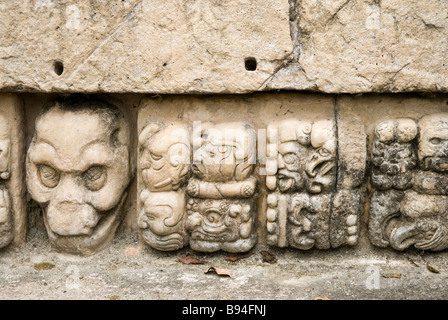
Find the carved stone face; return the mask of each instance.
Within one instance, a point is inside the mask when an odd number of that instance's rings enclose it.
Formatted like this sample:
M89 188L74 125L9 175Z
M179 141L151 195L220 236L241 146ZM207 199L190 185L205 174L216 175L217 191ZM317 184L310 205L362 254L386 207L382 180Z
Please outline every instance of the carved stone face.
M186 226L191 232L191 239L196 240L219 242L230 242L235 241L242 237L246 238L249 236L240 230L239 226L250 219L250 205L242 202L227 200L200 200L195 199L190 202L188 207L193 207L187 219Z
M439 114L437 115L431 115L423 118L419 121L421 133L419 143L419 147L418 154L424 170L429 170L437 172L448 172L448 114Z
M36 121L36 130L27 155L27 184L32 197L39 203L47 205L45 212L45 220L48 233L54 245L70 252L76 253L93 252L107 240L112 238L120 219L119 210L124 199L125 190L130 182L128 132L122 118L105 109L65 109L55 106L43 112Z
M303 156L306 152L306 147L295 141L289 141L279 145L278 164L278 187L281 192L287 192L299 190L303 189L305 183L302 160Z
M140 227L142 236L145 242L156 249L164 251L176 250L182 248L184 244L185 233L183 227L185 207L185 192L149 192L146 190L141 193L141 199L144 203L144 206L138 217L138 226Z
M194 146L194 158L193 171L196 177L205 181L219 182L238 181L244 180L252 173L255 162L255 146L256 142L253 128L243 123L226 123L213 126L206 122L202 131L194 133L195 141L199 141Z
M144 146L140 161L140 168L142 171L142 177L146 188L151 191L163 191L178 190L188 177L190 160L190 134L186 126L178 125L179 126L172 125L162 129L157 123L151 123L143 129L140 135L140 144Z
M403 200L400 207L401 217L391 220L391 223L387 226L386 231L389 235L389 242L394 249L403 250L413 245L418 249L438 251L448 248L448 227L447 223L448 197L444 196L419 194L413 191L407 191L404 196Z

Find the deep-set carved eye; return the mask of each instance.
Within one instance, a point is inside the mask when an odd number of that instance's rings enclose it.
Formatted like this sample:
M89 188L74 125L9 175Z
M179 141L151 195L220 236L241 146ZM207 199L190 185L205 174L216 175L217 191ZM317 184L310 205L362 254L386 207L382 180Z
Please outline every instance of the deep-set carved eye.
M150 151L150 155L152 159L152 160L157 161L161 159L162 157L162 155L157 155L151 152Z
M50 166L41 164L42 165L38 165L37 170L38 168L38 176L40 180L43 185L49 188L53 188L57 186L59 182L60 178L60 173L55 169Z
M284 161L286 164L290 164L290 165L295 163L297 161L297 157L296 155L292 153L289 153L287 154L283 157Z
M100 189L104 186L107 177L106 170L104 167L100 166L92 166L87 170L83 173L83 177L84 183L86 188L92 191L96 191Z
M433 144L437 145L441 143L441 139L437 138L431 138L429 141Z

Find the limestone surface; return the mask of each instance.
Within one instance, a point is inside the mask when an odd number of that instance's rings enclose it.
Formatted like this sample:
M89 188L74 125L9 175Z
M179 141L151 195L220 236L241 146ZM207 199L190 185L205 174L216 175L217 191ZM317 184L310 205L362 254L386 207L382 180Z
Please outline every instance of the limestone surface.
M439 39L446 39L448 32L448 22L446 15L448 4L443 0L420 1L416 0L301 0L296 2L295 12L291 15L293 25L291 29L294 34L296 59L277 73L266 87L273 89L306 89L332 93L388 92L419 91L446 92L448 85L447 79L448 67L445 60L448 50L448 43Z
M61 1L46 0L21 2L5 1L0 4L0 87L3 91L78 92L146 92L169 93L196 92L241 92L256 91L263 86L282 65L292 57L292 46L289 27L289 5L287 0L264 1L260 0L243 1L239 0L221 1L200 0L196 1L132 0L113 2L101 2L65 0Z

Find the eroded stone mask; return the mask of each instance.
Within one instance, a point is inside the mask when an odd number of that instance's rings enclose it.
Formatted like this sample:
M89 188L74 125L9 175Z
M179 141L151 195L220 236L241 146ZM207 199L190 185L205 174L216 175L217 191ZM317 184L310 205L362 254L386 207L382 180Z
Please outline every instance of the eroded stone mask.
M435 114L424 117L419 121L420 130L420 134L418 154L423 169L438 172L448 172L448 114Z
M131 179L129 160L129 133L124 117L116 107L101 101L68 101L64 102L54 102L45 106L35 123L35 133L28 151L26 164L28 189L33 199L45 206L44 220L50 240L53 246L63 251L79 254L91 254L103 248L112 240L121 218L120 210L126 195L126 189Z
M190 162L190 133L187 125L172 124L165 127L155 122L151 122L144 128L140 134L139 139L140 144L143 149L140 159L140 169L142 172L142 178L146 188L151 191L165 191L178 190L188 177Z

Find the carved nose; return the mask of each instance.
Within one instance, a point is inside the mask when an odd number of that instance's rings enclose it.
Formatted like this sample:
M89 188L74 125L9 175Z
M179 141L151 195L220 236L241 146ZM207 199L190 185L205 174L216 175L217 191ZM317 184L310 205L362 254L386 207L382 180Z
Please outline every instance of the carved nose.
M389 241L392 247L397 250L403 250L409 247L417 242L413 237L418 233L417 226L413 223L405 223L397 225L399 226L391 232L390 239Z
M54 200L58 202L62 202L83 203L84 195L84 188L78 184L74 176L68 175L61 176L61 180L58 185L54 191L52 200Z
M283 158L280 154L278 157L278 169L282 169L285 168L285 164L284 163Z

